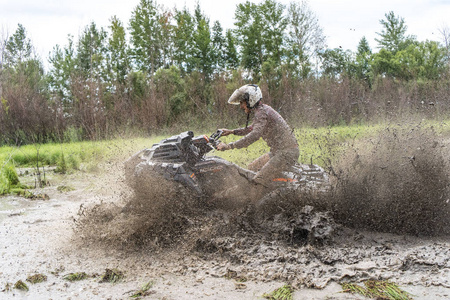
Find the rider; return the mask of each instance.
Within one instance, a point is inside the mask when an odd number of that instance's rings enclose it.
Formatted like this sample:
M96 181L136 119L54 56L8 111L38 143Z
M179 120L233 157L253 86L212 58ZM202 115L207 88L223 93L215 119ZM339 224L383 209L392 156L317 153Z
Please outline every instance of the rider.
M270 148L270 152L265 154L254 161L249 165L249 169L257 172L251 181L268 187L270 181L279 176L281 172L287 170L298 161L299 154L299 150L297 142L292 130L278 112L268 105L262 103L262 93L259 87L254 84L249 84L241 87L232 94L228 101L229 104L240 105L240 108L247 113L247 123L246 127L232 130L226 129L222 129L224 136L232 134L244 137L234 142L228 144L220 143L216 149L223 151L233 149L238 149L247 147L261 138L265 141ZM253 123L248 127L249 116L253 111L254 115Z

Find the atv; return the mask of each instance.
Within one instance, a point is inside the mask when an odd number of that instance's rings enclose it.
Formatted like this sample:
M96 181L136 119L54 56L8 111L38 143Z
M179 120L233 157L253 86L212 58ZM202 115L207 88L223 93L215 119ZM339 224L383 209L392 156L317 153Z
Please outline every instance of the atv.
M137 197L151 197L151 192L157 190L167 198L175 195L189 195L210 201L220 202L224 204L232 202L247 203L252 199L264 204L274 197L294 191L317 191L326 189L328 185L328 177L324 169L314 164L296 164L287 172L283 172L281 177L273 179L269 187L255 184L250 180L256 174L222 158L208 154L216 149L223 131L218 130L210 136L202 135L196 137L192 131L187 131L163 140L149 148L140 151L129 158L125 163L125 177L128 184L133 190Z

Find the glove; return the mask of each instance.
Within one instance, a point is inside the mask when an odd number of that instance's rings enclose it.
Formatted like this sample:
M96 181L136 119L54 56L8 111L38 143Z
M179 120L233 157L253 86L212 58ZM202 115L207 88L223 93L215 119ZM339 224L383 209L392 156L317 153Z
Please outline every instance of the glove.
M222 136L226 136L232 134L233 134L233 130L225 129L220 129L222 132Z
M232 147L228 144L226 144L222 142L218 145L217 146L217 150L222 151L230 150L231 148Z

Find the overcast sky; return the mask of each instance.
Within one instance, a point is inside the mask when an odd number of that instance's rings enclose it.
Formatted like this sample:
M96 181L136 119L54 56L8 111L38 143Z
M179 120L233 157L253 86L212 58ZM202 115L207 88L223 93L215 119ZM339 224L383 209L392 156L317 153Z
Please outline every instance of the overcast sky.
M450 0L373 0L369 1L359 0L313 0L308 2L310 8L317 16L327 38L327 44L329 48L341 47L355 51L359 40L365 36L373 50L376 50L376 32L380 32L382 28L379 22L390 11L404 18L408 29L407 33L416 36L421 41L428 40L442 41L442 36L438 30L450 26ZM74 35L76 41L79 34L92 21L106 29L112 16L116 15L127 28L132 11L139 4L139 0L0 0L0 33L2 38L15 32L18 23L22 24L27 31L28 35L41 58L47 60L49 53L56 44L66 47L68 34ZM246 2L243 0L198 0L202 9L212 22L219 20L223 28L233 28L234 15L237 4ZM168 8L176 7L180 9L185 6L193 13L197 0L156 0L157 3ZM277 0L278 3L287 4L293 0ZM254 4L262 1L253 0Z

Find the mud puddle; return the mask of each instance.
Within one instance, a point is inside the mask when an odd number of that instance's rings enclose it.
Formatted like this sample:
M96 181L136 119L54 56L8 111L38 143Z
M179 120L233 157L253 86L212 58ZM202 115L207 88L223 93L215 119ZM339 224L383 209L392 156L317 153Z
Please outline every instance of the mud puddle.
M285 235L296 237L289 229L272 231L261 225L251 230L243 212L190 212L166 221L177 221L183 234L165 235L163 230L137 245L133 239L110 240L107 236L97 240L80 237L74 222L86 207L108 207L114 218L130 196L122 191L121 177L78 173L56 180L42 191L49 195L50 200L29 200L13 197L2 198L2 211L0 215L0 252L2 257L0 269L0 299L126 299L145 284L151 282L151 286L145 299L257 299L286 283L295 287L294 299L365 299L361 296L342 293L340 282L358 282L368 279L388 279L397 283L417 299L448 299L450 295L450 242L448 237L420 238L411 236L359 231L336 225L332 234L318 244L301 238L288 240ZM106 269L122 271L125 277L116 283L99 282ZM5 290L8 284L14 285L20 279L29 286L29 291ZM32 284L26 281L27 276L44 273L48 279L41 283ZM84 272L88 275L87 279L72 282L65 279L66 274ZM113 223L107 217L95 228L99 236L110 231L104 229ZM71 185L75 191L60 192L56 189L61 185ZM287 224L280 219L278 225Z

